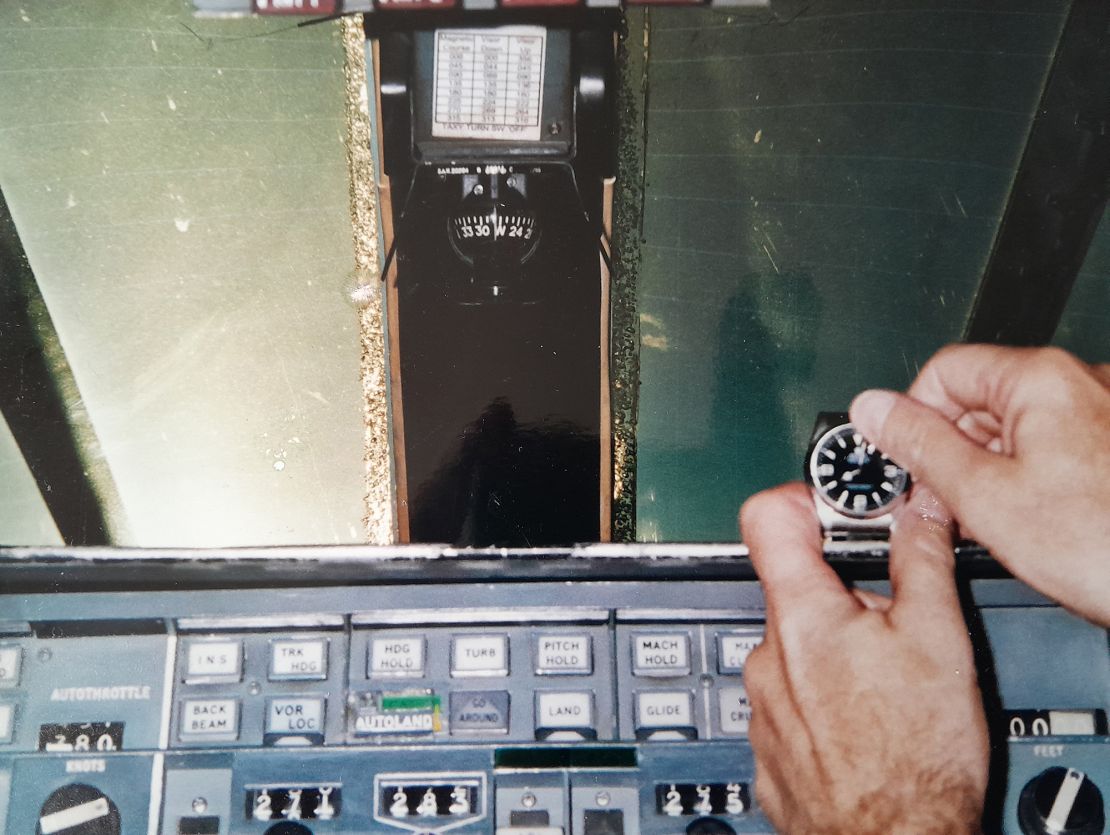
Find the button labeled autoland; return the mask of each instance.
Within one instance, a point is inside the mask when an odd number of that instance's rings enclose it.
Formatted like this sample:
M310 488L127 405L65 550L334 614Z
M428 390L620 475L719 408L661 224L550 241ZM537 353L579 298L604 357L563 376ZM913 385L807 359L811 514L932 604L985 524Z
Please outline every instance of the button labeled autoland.
M235 740L238 736L238 722L239 704L237 699L187 699L182 702L179 736L183 740L214 738Z
M506 635L461 635L453 637L452 648L451 675L456 677L465 676L507 676L509 671L508 640Z
M592 645L591 636L587 634L564 634L555 633L538 635L535 642L535 672L539 675L588 675L592 673Z
M21 672L22 649L18 646L0 646L0 688L19 686Z
M186 669L184 680L185 684L218 683L238 682L241 678L242 670L243 649L241 640L195 640L188 643L186 654Z
M422 677L425 672L425 639L421 637L389 637L374 637L370 642L368 664L368 677Z
M633 634L632 639L633 674L639 676L669 677L690 674L689 634L685 632L663 633Z
M322 680L327 678L328 666L328 640L323 638L274 639L270 644L270 658L269 679L274 680Z

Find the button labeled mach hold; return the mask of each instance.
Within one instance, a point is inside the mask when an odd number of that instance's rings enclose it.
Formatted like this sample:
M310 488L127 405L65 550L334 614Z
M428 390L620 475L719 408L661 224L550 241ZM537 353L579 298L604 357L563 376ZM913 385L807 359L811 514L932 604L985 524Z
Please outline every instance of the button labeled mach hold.
M686 675L690 673L689 635L683 631L674 633L646 633L632 635L633 674L638 676L669 677Z

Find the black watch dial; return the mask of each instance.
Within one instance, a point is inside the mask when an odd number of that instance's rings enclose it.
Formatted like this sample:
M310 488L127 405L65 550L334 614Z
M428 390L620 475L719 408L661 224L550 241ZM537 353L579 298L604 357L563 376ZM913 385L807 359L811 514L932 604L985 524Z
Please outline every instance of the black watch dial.
M869 518L879 516L889 511L893 503L910 488L910 475L863 437L852 424L845 423L830 429L814 445L808 461L808 475L820 499L843 515L858 518Z

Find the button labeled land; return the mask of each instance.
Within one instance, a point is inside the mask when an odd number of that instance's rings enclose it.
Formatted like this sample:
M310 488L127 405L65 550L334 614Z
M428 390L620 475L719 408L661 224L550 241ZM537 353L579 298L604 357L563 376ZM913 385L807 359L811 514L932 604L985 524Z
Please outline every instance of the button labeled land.
M322 734L324 730L325 700L321 697L289 697L270 699L267 711L265 732L269 734L313 735Z
M717 638L718 664L718 672L722 674L741 674L749 655L761 642L763 638L762 631L750 631L748 632L738 632L718 633Z
M719 691L720 728L723 733L730 734L746 735L749 729L752 712L745 688L741 687L726 687Z
M183 701L181 711L180 737L184 739L215 737L235 739L238 735L238 701L234 699L195 699Z
M19 684L21 672L22 651L19 646L0 646L0 688L7 687L14 687Z
M370 646L369 677L419 677L424 675L425 640L421 637L379 637L373 639Z
M242 641L192 641L187 648L187 661L185 682L189 684L216 681L222 682L237 681L241 678L242 658Z
M693 714L692 697L690 691L645 691L636 694L636 726L637 736L641 738L697 738Z
M504 733L509 730L509 693L505 691L483 691L481 692L454 692L450 694L450 730L452 734L459 732L485 732Z
M453 638L451 672L452 676L508 676L508 643L506 635L466 635Z
M689 635L683 632L678 633L655 633L637 634L633 636L633 673L639 676L670 676L690 674Z
M14 729L15 705L6 703L0 703L0 744L10 743L13 739Z
M535 709L535 730L537 739L568 738L591 739L596 737L593 703L593 693L589 691L541 691L536 694Z
M592 651L591 637L587 635L548 634L537 636L535 650L535 673L542 675L589 675L592 671Z
M270 645L270 664L269 679L274 680L321 680L327 678L328 654L327 656L328 643L326 639L285 639L272 641Z

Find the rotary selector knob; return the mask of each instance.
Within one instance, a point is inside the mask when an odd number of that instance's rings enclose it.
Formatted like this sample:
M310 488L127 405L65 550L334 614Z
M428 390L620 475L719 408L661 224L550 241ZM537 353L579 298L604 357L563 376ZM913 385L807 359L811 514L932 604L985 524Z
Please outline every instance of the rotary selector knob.
M736 835L735 829L730 825L719 819L711 817L702 817L695 820L688 825L686 831L688 835Z
M1018 815L1021 831L1027 835L1100 835L1104 832L1105 820L1103 797L1097 786L1082 772L1072 768L1052 767L1035 777L1023 789L1018 800Z
M119 811L109 797L97 788L86 784L74 784L60 787L50 795L41 807L35 835L121 835L121 824Z

